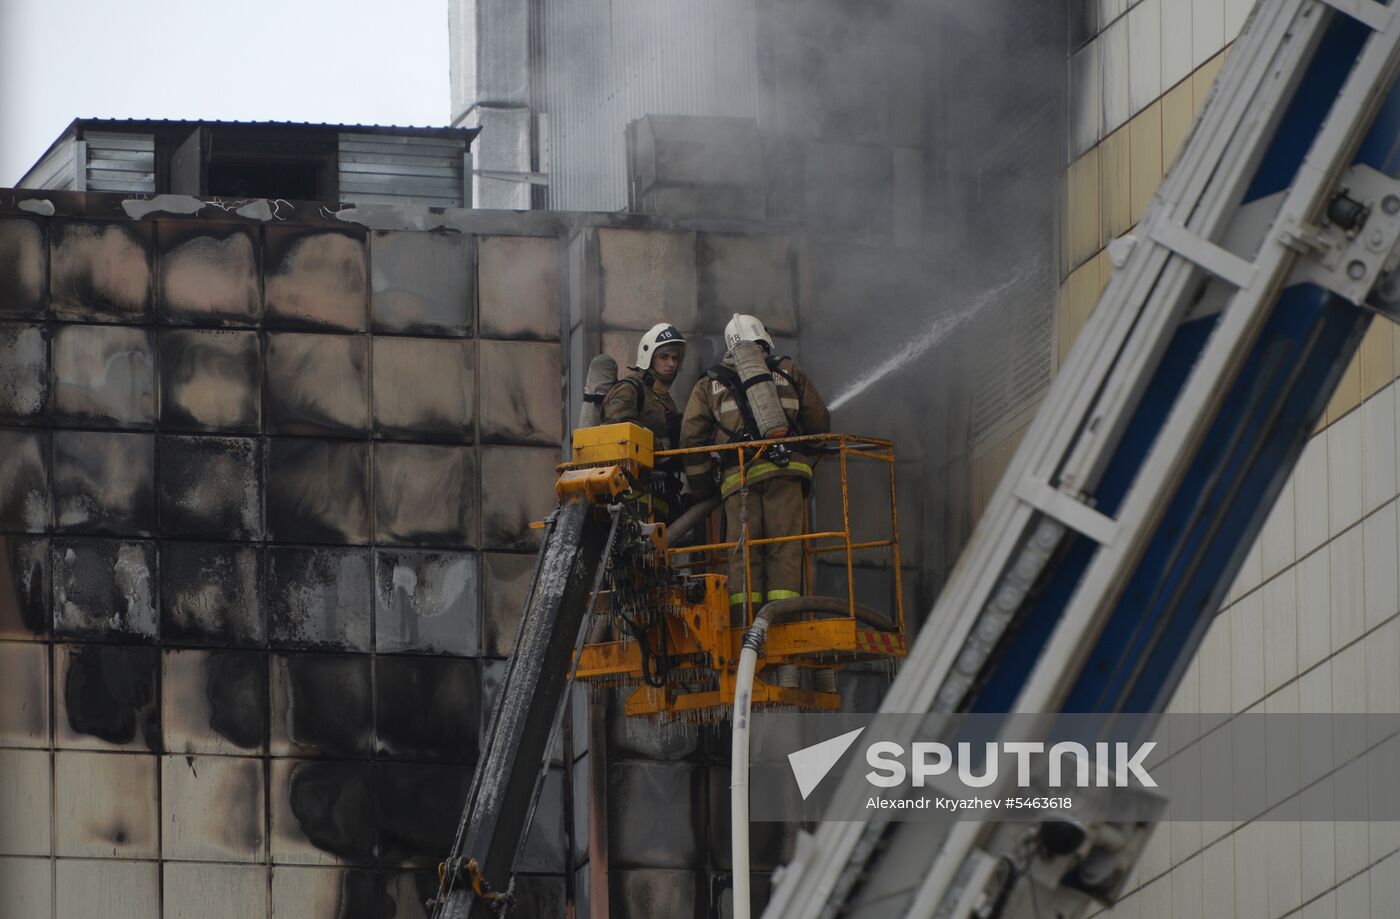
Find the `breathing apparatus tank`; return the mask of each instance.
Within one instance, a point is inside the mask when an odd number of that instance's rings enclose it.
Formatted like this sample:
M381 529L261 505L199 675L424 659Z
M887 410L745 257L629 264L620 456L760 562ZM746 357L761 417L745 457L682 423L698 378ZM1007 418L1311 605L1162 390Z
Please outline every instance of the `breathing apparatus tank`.
M783 410L772 373L767 365L765 352L758 343L751 341L739 341L730 348L743 389L743 393L757 425L759 439L779 438L786 436L789 431L788 420Z
M753 316L735 313L725 328L725 342L734 360L745 398L758 428L757 435L762 439L779 438L789 434L789 423L783 408L766 357L773 347L773 342L762 322Z
M591 427L601 424L603 419L602 406L605 396L618 379L618 366L615 359L606 354L598 354L590 362L585 382L582 408L580 416L580 427Z

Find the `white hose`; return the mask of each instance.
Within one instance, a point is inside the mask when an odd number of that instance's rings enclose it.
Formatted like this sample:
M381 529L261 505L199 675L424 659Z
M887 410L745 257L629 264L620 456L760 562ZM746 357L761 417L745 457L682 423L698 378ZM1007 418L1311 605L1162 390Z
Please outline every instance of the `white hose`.
M768 622L764 615L766 610L760 609L751 628L745 633L736 676L731 760L731 814L733 893L733 919L751 919L751 906L749 838L749 732L753 687L759 654L765 641Z

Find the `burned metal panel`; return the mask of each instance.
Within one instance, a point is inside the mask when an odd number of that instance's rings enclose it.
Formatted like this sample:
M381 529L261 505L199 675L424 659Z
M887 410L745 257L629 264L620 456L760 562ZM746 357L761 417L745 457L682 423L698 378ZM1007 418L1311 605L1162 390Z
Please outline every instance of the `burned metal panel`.
M373 745L372 675L370 657L363 655L339 654L273 654L271 660L271 753L276 756L348 758L368 758Z
M156 524L154 484L155 470L155 435L80 431L55 431L53 435L53 482L56 525L61 531L127 536L148 536L153 534Z
M556 238L487 236L479 239L479 290L481 335L488 338L558 340L560 335L561 255L559 242Z
M161 854L163 858L186 861L261 862L265 859L264 806L265 787L262 762L246 757L183 754L161 757Z
M483 442L509 443L559 444L562 440L563 413L561 407L562 372L560 346L552 343L532 342L510 342L482 340L479 346L480 371L479 382L481 412L480 425Z
M55 317L61 319L96 321L145 321L151 312L151 225L139 223L103 223L54 219L50 225L50 303Z
M369 549L270 547L267 551L266 599L269 610L269 636L274 647L369 651L371 638L372 560Z
M551 768L545 778L536 807L534 818L526 837L524 849L517 865L517 871L524 873L562 874L566 867L565 850L566 846L564 800L565 771L561 768Z
M378 850L382 863L392 865L434 867L443 857L439 854L451 851L457 824L472 776L473 764L439 764L379 761L375 765L375 806Z
M48 637L51 625L51 563L49 539L0 535L0 638L15 640L34 640Z
M473 238L462 234L376 231L370 236L371 270L371 313L374 332L460 337L470 334L472 327Z
M157 285L157 311L163 320L171 323L207 326L255 326L262 316L262 245L258 228L239 224L220 224L210 221L163 221L158 224L157 244L160 255Z
M659 867L686 868L696 865L703 849L706 807L706 768L693 764L638 761L616 761L608 764L608 840L610 864L620 867Z
M169 862L162 868L163 919L245 919L249 917L266 917L269 907L269 876L267 867L230 864Z
M279 865L272 869L271 894L272 917L295 919L382 919L395 904L379 885L382 875L366 869L287 866ZM408 916L417 915L409 911Z
M708 827L709 865L724 870L732 870L731 796L730 792L731 770L727 764L707 767L709 815L706 823ZM750 863L752 870L761 871L772 870L790 861L793 856L800 824L765 821L753 821L749 825Z
M243 540L261 540L263 503L261 442L255 438L161 436L158 444L161 473L157 492L161 525L165 535Z
M478 755L478 737L482 715L480 670L477 661L442 659L425 660L408 657L380 656L375 659L375 752L379 758L425 762L474 763Z
M54 650L54 699L55 745L60 748L108 750L118 749L157 752L162 748L158 694L159 658L156 648L131 645L92 644L56 644Z
M613 915L621 919L642 919L646 917L665 916L677 919L701 919L709 914L707 907L708 898L703 873L691 870L643 869L610 871L611 889L609 902Z
M51 846L49 797L51 792L51 780L49 757L46 751L0 749L0 774L6 778L0 785L0 855L49 855Z
M157 863L107 859L63 859L55 861L55 915L60 917L77 916L102 916L108 919L147 919L160 913L160 867Z
M530 523L541 521L554 509L556 501L552 489L541 487L541 483L551 483L557 478L555 468L561 458L558 448L487 446L482 448L481 467L482 501L482 547L496 549L532 549L540 544L540 531L530 529Z
M159 335L160 369L160 426L165 429L257 433L261 424L261 403L262 351L256 332L191 329L187 330L162 330Z
M796 336L797 324L792 243L786 236L728 235L703 233L698 236L698 288L699 322L706 329L721 329L735 312L756 315L772 335Z
M49 649L42 643L0 641L0 747L48 747L50 739L49 704ZM14 780L7 776L5 782L11 784ZM0 848L6 854L19 854ZM0 828L7 821L0 819Z
M270 855L275 864L307 865L372 864L374 857L372 763L316 760L272 759L268 795L270 807ZM328 908L337 901L315 899L313 912L294 915L327 915L328 919L342 914ZM274 910L278 901L277 872L273 873Z
M477 655L480 645L479 636L480 558L475 552L453 552L382 548L376 550L375 619L375 646L377 651L465 655Z
M160 544L160 579L161 637L165 642L223 646L255 646L265 643L267 632L263 601L262 548L255 546L221 543L170 541Z
M0 420L37 421L47 412L49 403L49 337L47 328L43 325L0 323Z
M267 429L269 433L305 435L318 434L353 434L367 430L369 421L368 376L368 339L362 336L292 333L271 333L267 335L266 378Z
M268 442L266 523L268 536L272 540L359 544L369 542L369 509L368 444L283 438L273 438Z
M351 331L364 331L367 323L367 263L364 237L360 234L287 226L273 226L265 229L265 323L270 326Z
M483 653L497 657L508 657L512 652L520 619L528 592L535 561L534 555L487 552L483 554L484 568Z
M47 278L48 258L47 224L37 220L21 218L0 218L0 315L29 317L43 314L47 304L45 286Z
M389 899L383 904L384 915L390 919L429 919L430 914L426 902L436 897L439 889L439 880L434 870L385 872L380 875L384 895ZM517 898L522 905L516 909L519 916L563 916L561 897L561 909L556 912L542 912L523 909L524 903Z
M374 481L376 538L379 543L430 546L458 546L479 545L477 483L479 479L477 449L472 447L381 442L374 446Z
M700 727L680 722L673 724L662 724L650 720L628 717L621 706L632 689L614 690L607 714L608 746L610 756L628 758L632 757L663 761L696 760L702 752Z
M515 889L518 913L522 916L553 917L569 915L564 878L536 875L522 875L517 877ZM586 915L582 910L575 915Z
M697 306L696 233L653 230L625 230L604 228L597 230L601 269L600 321L607 328L645 330L663 319L683 329L695 328L699 319Z
M381 436L432 440L473 441L476 394L476 342L415 338L377 337L373 344L373 401L374 431Z
M111 640L123 635L130 639L154 640L158 633L158 619L156 611L156 551L154 542L90 538L55 539L52 544L52 567L54 632L58 635Z
M147 754L59 751L54 758L55 812L55 850L60 857L154 858L159 855L157 800L157 756Z
M53 335L53 394L55 414L67 422L107 427L150 427L156 420L155 345L153 332L145 329L107 325L60 325Z
M42 533L50 528L49 433L45 431L0 429L0 531Z
M244 754L266 752L268 744L268 682L267 655L256 651L168 649L162 651L161 696L165 750L174 754Z
M53 914L53 861L47 857L11 857L0 859L0 887L7 905L19 916L47 917Z

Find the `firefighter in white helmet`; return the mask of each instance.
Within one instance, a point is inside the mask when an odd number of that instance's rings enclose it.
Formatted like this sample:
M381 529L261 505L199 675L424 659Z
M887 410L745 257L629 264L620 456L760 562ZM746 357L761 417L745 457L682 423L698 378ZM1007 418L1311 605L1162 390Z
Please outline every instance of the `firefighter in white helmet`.
M678 445L681 416L669 391L684 360L687 345L683 335L671 324L663 322L655 325L642 336L638 343L635 363L608 391L602 402L602 423L633 422L652 431L655 450L673 449ZM668 521L678 514L681 488L681 466L673 458L669 464L663 464L653 471L649 487L653 512L658 519Z
M830 428L829 410L809 378L791 357L775 355L773 339L757 317L736 313L725 328L726 355L720 364L708 369L692 389L682 422L681 447L692 447L762 439L781 429L788 436L827 433ZM745 482L741 482L736 451L722 451L716 477L711 454L687 454L685 468L692 492L700 499L718 491L725 500L726 541L738 541L742 527L741 515L745 502L748 539L796 535L802 531L804 502L812 479L811 458L801 452L769 449L756 463L751 456L745 459ZM799 541L756 546L751 551L747 599L753 604L800 596L803 552ZM774 428L771 420L763 429L747 394L760 385L767 386L771 377L783 429ZM737 548L729 553L730 603L736 617L746 600L743 555ZM744 379L734 353L746 342L756 343L767 373L746 372Z

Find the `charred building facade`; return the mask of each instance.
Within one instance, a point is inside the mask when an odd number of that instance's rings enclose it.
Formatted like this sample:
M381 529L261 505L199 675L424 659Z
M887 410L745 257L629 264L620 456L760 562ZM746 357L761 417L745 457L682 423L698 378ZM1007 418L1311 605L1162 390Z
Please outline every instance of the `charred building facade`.
M168 192L157 157L151 189L120 192L14 189L0 199L0 771L0 916L419 916L438 885L434 867L450 846L533 565L538 522L554 507L553 481L588 355L630 348L659 305L715 354L735 275L757 280L745 304L789 342L797 336L801 246L782 228L561 213L501 213L378 199L331 203ZM559 915L589 894L587 813L595 785L604 789L618 915L710 913L725 886L727 776L713 731L695 725L665 732L611 718L607 753L591 751L583 693L546 783L517 888L527 915ZM159 151L164 124L129 123L113 134L153 134ZM97 131L90 125L54 148L86 143L89 168ZM762 848L769 869L785 851L778 837Z

